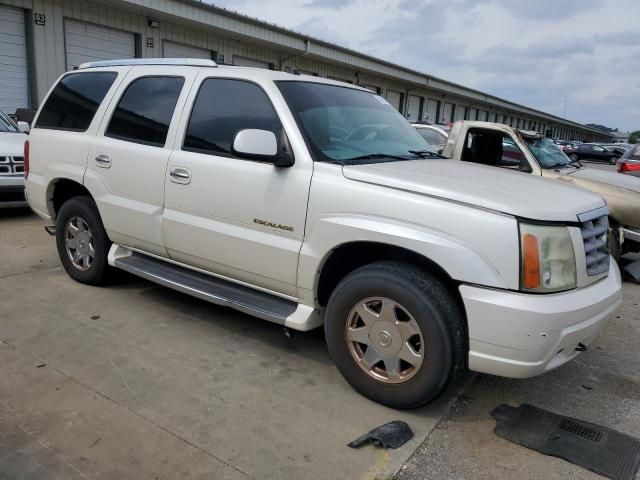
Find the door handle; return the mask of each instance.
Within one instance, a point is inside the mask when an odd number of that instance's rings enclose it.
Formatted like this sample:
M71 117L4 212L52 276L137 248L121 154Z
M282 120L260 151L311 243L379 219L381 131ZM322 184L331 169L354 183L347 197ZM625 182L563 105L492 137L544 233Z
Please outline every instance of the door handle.
M171 169L169 173L170 177L171 177L171 181L175 183L186 184L190 183L191 175L190 170L180 167L176 167Z
M97 166L103 168L110 168L111 164L111 159L110 155L106 154L100 154L95 157L95 161Z

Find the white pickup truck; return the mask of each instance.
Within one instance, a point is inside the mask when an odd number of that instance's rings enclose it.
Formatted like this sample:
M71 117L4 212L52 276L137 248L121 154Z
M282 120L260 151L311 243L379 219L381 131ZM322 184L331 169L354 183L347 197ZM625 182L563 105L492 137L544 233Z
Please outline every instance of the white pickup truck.
M71 277L86 284L100 284L115 267L200 298L302 331L324 325L329 352L343 376L366 397L396 408L413 408L433 400L456 374L467 369L510 377L529 377L553 369L584 351L621 301L621 275L606 251L607 206L600 195L544 179L433 158L424 139L384 99L362 88L320 78L241 67L217 67L213 62L183 59L94 62L60 77L39 109L26 149L27 193L30 206L51 225L63 266Z
M458 121L452 127L442 154L447 158L540 176L572 184L601 194L607 202L609 210L609 252L617 259L625 253L640 253L640 180L631 176L621 175L613 171L605 171L588 167L564 154L553 141L534 131L519 130L503 124L477 121Z

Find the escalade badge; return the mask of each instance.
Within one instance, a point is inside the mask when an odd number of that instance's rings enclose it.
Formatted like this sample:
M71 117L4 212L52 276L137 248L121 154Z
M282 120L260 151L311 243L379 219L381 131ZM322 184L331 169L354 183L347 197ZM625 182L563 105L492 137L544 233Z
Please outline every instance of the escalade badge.
M260 219L254 218L254 223L268 227L280 229L285 231L292 232L294 231L294 227L286 225L275 223Z

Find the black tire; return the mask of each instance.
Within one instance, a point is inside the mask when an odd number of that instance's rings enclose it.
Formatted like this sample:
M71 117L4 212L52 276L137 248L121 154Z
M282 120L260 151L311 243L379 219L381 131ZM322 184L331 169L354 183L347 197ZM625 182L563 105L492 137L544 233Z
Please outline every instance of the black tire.
M67 273L75 280L81 283L92 285L101 285L107 282L112 268L108 265L107 257L111 244L103 225L96 205L92 198L85 196L76 196L66 201L61 207L56 220L56 244L61 261ZM82 270L75 266L67 252L65 241L65 231L67 223L75 217L83 219L88 226L92 235L94 250L93 262L87 270Z
M608 233L607 238L607 246L609 253L619 265L620 262L620 258L622 255L622 247L620 237L619 225L610 219L610 224Z
M619 159L619 157L613 156L609 159L609 164L612 165L616 165L616 164Z
M332 293L325 314L325 335L330 353L338 369L349 383L364 396L376 402L396 409L408 409L420 407L430 402L440 395L454 376L466 370L467 361L467 331L463 313L454 298L435 276L404 262L386 261L367 265L356 270L345 277ZM350 351L345 333L350 311L362 300L377 296L388 298L401 305L415 320L419 326L425 342L422 365L412 377L401 383L384 383L372 377L361 368Z
M572 161L577 161L579 160L579 156L576 154L572 154L569 156Z

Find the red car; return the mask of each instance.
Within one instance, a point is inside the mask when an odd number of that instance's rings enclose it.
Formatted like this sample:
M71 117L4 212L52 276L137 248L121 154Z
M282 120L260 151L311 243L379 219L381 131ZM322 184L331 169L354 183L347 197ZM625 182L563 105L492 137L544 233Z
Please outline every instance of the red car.
M640 177L640 143L631 147L620 159L617 163L617 168L618 172L635 176Z

